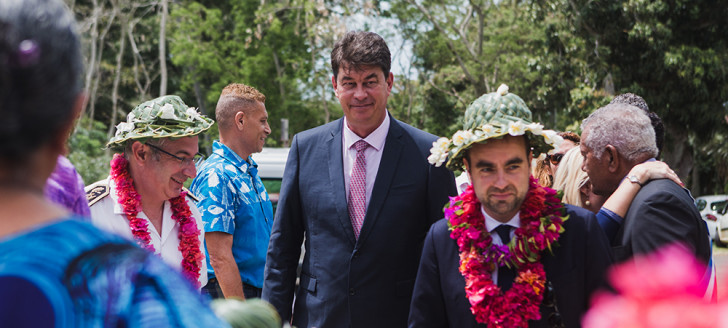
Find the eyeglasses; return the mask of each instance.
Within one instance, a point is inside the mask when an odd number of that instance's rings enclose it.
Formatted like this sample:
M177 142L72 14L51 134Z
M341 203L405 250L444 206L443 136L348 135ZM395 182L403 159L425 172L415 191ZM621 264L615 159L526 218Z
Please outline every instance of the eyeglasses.
M552 165L559 165L559 164L562 159L564 155L565 154L552 154L554 155L549 155L547 156L547 160L549 160Z
M194 155L190 158L185 158L177 156L157 146L147 143L146 145L173 158L179 161L181 167L187 166L193 163L197 167L204 160L205 156L199 152Z

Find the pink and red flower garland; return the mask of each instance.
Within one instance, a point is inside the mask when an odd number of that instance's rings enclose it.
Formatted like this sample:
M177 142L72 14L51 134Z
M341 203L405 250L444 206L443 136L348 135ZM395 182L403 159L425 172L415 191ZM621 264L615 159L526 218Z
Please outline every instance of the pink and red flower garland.
M542 251L546 249L550 250L564 230L562 225L565 220L563 206L553 189L541 187L531 176L529 190L520 211L521 227L515 230L515 236L508 245L493 245L492 239L485 226L485 220L480 209L480 204L471 185L461 195L451 198L449 206L445 208L445 213L451 233L450 237L457 241L460 252L460 265L459 270L465 279L465 292L476 320L491 327L528 327L528 320L540 320L539 306L543 299L546 280L546 275L540 260ZM496 266L516 267L518 271L513 286L504 294L492 280L491 275Z
M128 171L128 161L120 154L115 154L111 162L110 176L116 186L116 192L119 203L127 216L132 233L139 246L150 251L154 252L154 246L152 245L147 221L136 216L141 209L141 199L133 185L133 181ZM182 254L182 273L187 278L199 289L199 281L201 261L205 258L200 250L199 236L200 232L185 199L186 191L183 191L180 196L170 199L172 218L179 226L178 237L180 241L178 248Z

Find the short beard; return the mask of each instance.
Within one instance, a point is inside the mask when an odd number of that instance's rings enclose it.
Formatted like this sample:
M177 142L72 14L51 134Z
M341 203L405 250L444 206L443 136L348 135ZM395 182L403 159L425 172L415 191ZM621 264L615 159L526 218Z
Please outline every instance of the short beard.
M487 190L485 197L479 199L484 209L489 215L502 217L509 219L514 216L519 210L526 196L527 191L521 194L519 194L514 186L510 185L504 189L500 189L492 187ZM515 196L513 200L508 202L500 201L491 201L490 194L495 193L500 193L502 192L512 192Z

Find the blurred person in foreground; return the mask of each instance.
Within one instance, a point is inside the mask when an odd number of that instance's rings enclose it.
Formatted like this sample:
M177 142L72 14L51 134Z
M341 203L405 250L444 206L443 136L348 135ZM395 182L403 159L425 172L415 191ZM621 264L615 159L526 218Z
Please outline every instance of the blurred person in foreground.
M563 159L555 178L553 189L563 192L562 202L585 208L595 213L600 225L607 235L608 239L612 240L618 231L610 224L610 221L622 221L634 197L640 189L640 185L623 183L610 195L608 199L593 192L591 182L586 172L582 170L583 158L578 147L567 152ZM682 183L673 171L664 162L652 161L633 166L628 175L637 177L641 181L647 181L655 179L670 179L682 185Z
M444 168L433 167L427 160L428 150L437 137L394 119L385 107L394 82L391 68L391 55L385 40L374 32L349 32L335 43L331 56L333 88L344 112L343 118L319 127L299 133L293 139L286 165L266 263L263 299L272 302L285 322L292 318L293 326L326 328L331 327L402 327L406 325L412 291L422 248L422 242L430 225L442 217L442 206L455 191L453 174ZM300 274L296 271L305 237L305 253Z
M658 152L655 141L655 133L650 120L643 110L631 105L619 103L613 103L598 109L582 122L582 141L580 150L584 158L583 168L592 183L593 192L602 196L609 197L622 185L631 185L628 187L639 189L622 220L618 219L610 223L617 232L611 242L616 262L627 261L637 254L651 253L663 246L677 242L682 243L699 260L708 265L704 281L707 297L714 292L711 286L715 279L710 277L713 270L710 240L706 224L701 217L688 190L668 179L659 179L647 181L631 172L634 167L641 163L653 161Z
M587 311L591 294L604 285L604 274L611 261L608 242L592 213L582 208L562 204L554 190L539 185L531 175L532 153L549 152L561 139L555 131L544 130L542 125L531 122L531 113L522 98L508 92L507 85L501 85L496 92L481 96L466 109L463 130L457 131L452 139L442 138L431 149L438 166L447 161L447 167L452 170L465 169L471 177L472 186L458 196L452 198L444 210L445 218L433 224L426 238L414 291L408 327L449 327L456 328L479 327L579 327L582 315Z
M86 187L93 224L101 228L121 235L158 255L170 265L179 270L199 289L207 283L207 270L204 249L204 236L201 214L193 202L197 200L182 186L185 181L196 176L196 164L202 157L198 152L198 135L213 126L212 120L198 113L196 109L188 106L177 96L170 95L160 97L140 104L129 113L126 121L117 125L115 134L106 145L117 152L112 158L109 177Z
M226 325L218 319L184 278L153 255L122 238L80 221L66 209L52 203L43 196L44 185L54 168L58 157L65 148L66 139L83 102L80 83L82 67L79 39L72 13L60 0L0 0L0 111L4 124L0 132L0 262L0 323L4 327L222 327Z
M192 181L191 190L200 199L197 205L203 217L209 281L203 290L214 298L235 297L243 299L260 298L263 285L263 274L273 219L272 203L258 174L258 165L250 155L262 151L265 140L270 133L264 95L254 88L243 84L234 83L225 87L222 91L216 107L216 116L220 139L213 142L213 153L199 168L198 176Z

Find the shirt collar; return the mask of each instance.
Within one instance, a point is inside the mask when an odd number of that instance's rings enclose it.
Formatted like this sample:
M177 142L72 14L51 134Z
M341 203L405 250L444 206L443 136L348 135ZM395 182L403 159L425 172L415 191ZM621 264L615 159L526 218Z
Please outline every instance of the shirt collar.
M346 117L344 117L344 121L343 123L344 127L343 132L345 149L350 149L353 145L353 144L359 140L364 140L372 147L377 151L380 151L384 146L388 132L390 124L390 120L388 110L385 114L385 118L381 124L371 133L366 137L362 138L355 134L348 126Z
M220 156L227 161L244 173L257 173L257 163L252 159L252 155L248 157L247 161L245 160L226 145L222 143L217 140L213 141L213 154Z
M520 228L520 211L512 218L506 223L501 222L496 220L488 215L481 204L481 211L485 219L486 228L490 234L499 226L503 224L509 225L515 228Z

